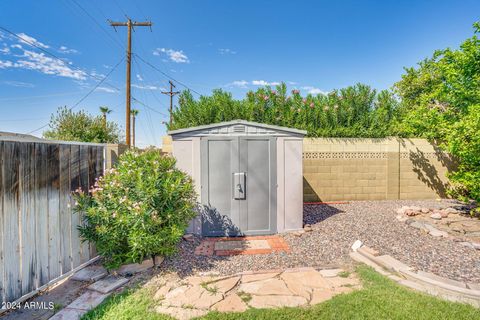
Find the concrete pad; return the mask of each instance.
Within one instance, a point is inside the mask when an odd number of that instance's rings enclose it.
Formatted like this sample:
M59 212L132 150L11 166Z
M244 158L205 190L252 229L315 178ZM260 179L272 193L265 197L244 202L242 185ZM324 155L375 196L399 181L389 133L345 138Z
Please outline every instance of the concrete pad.
M254 308L269 308L292 307L296 307L304 305L308 303L307 299L298 296L286 295L288 296L282 295L262 295L264 296L257 295L253 295L251 301L250 299L249 305Z
M241 281L242 283L246 283L250 282L263 280L272 278L276 277L279 273L280 272L270 272L272 273L268 273L252 274L242 275Z
M480 283L469 283L471 282L467 283L467 287L472 290L475 290L480 291Z
M326 269L324 270L320 270L319 272L322 276L327 278L330 277L334 277L338 275L339 273L345 271L342 269Z
M389 270L395 271L398 272L404 270L411 270L411 268L407 265L400 261L388 255L385 255L381 256L375 257L375 262L379 263L384 267Z
M212 307L212 309L217 311L220 312L242 312L247 311L248 307L237 294L233 293L225 297L225 299L219 302Z
M80 270L73 275L71 279L73 280L80 281L85 281L89 282L92 281L96 281L106 276L107 275L107 271L104 267L99 265L94 265L96 266L89 266Z
M70 309L84 310L88 311L94 308L100 304L107 296L108 298L108 294L103 294L99 292L95 291L88 290L66 307Z
M237 291L242 291L250 294L261 295L292 295L291 291L286 286L285 282L279 279L272 278L264 280L245 283L241 283Z
M429 278L433 280L441 282L455 286L463 288L467 288L467 287L466 283L459 281L442 277L437 275L419 270L417 273L418 274L424 277Z
M88 289L100 292L101 293L108 293L122 286L128 282L129 280L125 278L121 277L110 276L105 278L94 283L88 287Z
M79 320L86 312L87 314L87 310L81 310L68 308L64 308L57 313L48 320Z
M310 301L310 305L314 305L320 303L321 303L332 298L334 296L334 292L332 290L328 289L314 289L312 293L312 297Z
M205 315L208 312L205 310L201 310L190 308L169 307L165 306L159 306L155 308L156 313L165 314L170 316L179 320L187 320Z

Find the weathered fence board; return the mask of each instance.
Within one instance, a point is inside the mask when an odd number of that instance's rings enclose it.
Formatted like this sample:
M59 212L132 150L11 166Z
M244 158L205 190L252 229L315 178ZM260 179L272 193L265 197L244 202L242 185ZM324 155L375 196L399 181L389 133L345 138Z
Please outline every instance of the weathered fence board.
M88 243L81 241L77 227L83 222L82 214L72 214L73 200L70 193L80 187L86 192L103 172L104 164L104 146L96 144L75 144L56 142L45 142L37 141L25 142L0 140L0 302L13 301L31 292L68 272L93 258L95 251Z

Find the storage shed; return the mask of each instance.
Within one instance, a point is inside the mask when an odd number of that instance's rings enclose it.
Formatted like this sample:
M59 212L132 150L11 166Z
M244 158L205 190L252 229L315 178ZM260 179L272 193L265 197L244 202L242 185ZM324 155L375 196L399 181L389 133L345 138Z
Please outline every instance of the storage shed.
M302 229L303 211L302 148L305 131L289 128L239 120L176 130L167 133L172 136L173 155L177 160L177 166L193 177L199 198L199 202L203 205L197 217L191 223L188 231L205 236L222 236L265 235Z

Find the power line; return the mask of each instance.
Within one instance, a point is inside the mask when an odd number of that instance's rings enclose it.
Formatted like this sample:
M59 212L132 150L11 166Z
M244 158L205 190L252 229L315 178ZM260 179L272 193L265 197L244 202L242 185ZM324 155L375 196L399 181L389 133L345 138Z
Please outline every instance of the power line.
M109 72L109 73L102 78L90 91L79 100L71 107L70 106L69 110L73 110L75 108L89 96L106 80L119 65L123 62L124 58L122 58ZM27 133L28 134L30 134L37 131L42 129L49 125L48 123L38 128Z
M113 37L91 14L79 3L75 0L70 0L79 7L95 24L110 38L118 45L123 49L125 48L120 42L120 41Z
M202 95L197 91L191 88L185 84L178 80L177 80L149 62L144 59L140 56L138 54L134 53L141 61L149 66L155 70L159 72L169 79L174 81L184 87L200 96Z

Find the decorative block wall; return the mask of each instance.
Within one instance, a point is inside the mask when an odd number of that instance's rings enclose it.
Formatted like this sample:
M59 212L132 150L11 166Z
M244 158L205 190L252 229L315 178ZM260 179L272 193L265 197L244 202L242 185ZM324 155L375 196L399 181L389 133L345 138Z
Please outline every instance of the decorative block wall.
M424 139L400 139L396 138L376 139L334 138L319 138L315 139L304 139L303 149L304 187L304 202L359 200L413 199L426 199L446 197L447 175L448 168L453 168L454 164L450 157Z

